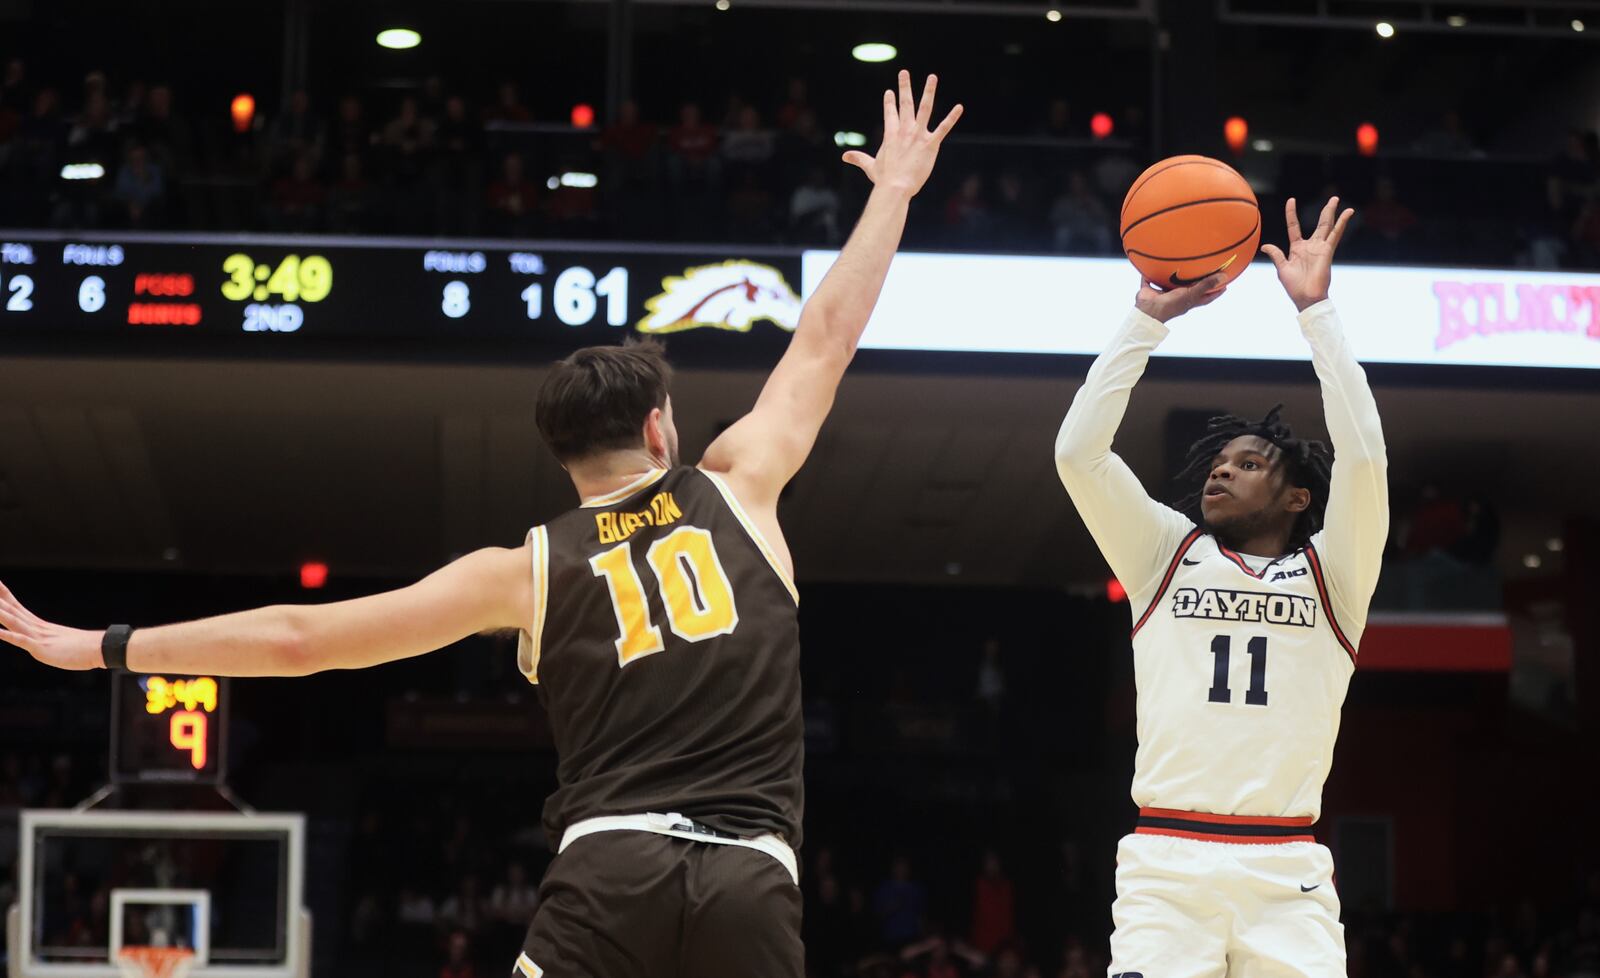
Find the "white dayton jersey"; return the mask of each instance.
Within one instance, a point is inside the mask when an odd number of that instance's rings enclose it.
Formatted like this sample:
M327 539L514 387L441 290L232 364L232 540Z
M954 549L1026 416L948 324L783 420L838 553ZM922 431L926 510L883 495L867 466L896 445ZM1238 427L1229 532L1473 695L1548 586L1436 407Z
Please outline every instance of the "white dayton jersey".
M1133 644L1138 697L1138 749L1131 795L1140 808L1275 817L1313 817L1319 813L1321 788L1329 770L1344 699L1364 621L1364 608L1342 608L1330 596L1317 535L1307 547L1275 560L1234 553L1198 529L1191 529L1176 548L1154 589L1135 608Z
M1282 556L1255 557L1230 552L1186 517L1152 500L1110 444L1151 351L1168 334L1167 326L1135 310L1094 365L1064 422L1055 448L1059 473L1086 525L1129 595L1133 612L1139 743L1132 794L1141 808L1275 818L1314 819L1331 759L1342 705L1387 536L1386 460L1377 410L1360 366L1349 353L1332 304L1324 301L1300 314L1301 329L1311 345L1335 457L1322 528L1304 548Z

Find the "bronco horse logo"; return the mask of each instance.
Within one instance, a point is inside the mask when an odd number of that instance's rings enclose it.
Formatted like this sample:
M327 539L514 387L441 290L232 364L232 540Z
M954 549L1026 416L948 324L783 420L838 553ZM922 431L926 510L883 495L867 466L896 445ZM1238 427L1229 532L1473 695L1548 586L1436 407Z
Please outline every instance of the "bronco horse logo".
M703 327L748 332L756 321L765 320L791 332L798 326L801 301L776 268L748 261L730 260L722 263L689 268L682 276L669 276L663 282L663 293L645 302L648 315L636 326L640 333L663 334Z

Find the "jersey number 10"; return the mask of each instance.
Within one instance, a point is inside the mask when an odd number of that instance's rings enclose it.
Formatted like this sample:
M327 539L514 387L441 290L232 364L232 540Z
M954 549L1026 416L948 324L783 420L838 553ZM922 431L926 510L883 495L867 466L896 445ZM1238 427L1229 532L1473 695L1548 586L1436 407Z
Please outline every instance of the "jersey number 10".
M684 525L650 545L645 558L657 579L668 623L674 634L688 642L697 642L733 632L739 621L731 587L707 530ZM648 597L633 561L631 543L623 543L590 559L591 571L607 583L620 632L616 645L620 667L636 659L665 650L661 628L649 619Z

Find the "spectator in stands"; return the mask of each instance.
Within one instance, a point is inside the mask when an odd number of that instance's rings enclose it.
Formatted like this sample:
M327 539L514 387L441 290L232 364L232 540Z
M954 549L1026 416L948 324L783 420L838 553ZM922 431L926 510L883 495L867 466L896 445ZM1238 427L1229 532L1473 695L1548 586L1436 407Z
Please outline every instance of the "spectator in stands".
M790 231L794 241L813 244L834 245L840 241L839 213L841 204L839 196L829 180L826 171L820 166L812 166L804 182L796 188L790 199L789 214Z
M762 126L760 115L754 107L745 106L738 111L736 127L724 133L721 151L724 166L733 184L739 187L747 173L761 180L766 179L775 148L775 138L773 133Z
M1036 226L1042 226L1038 212L1022 176L1016 170L1008 168L999 175L994 210L994 225L992 233L992 246L1009 250L1026 250L1038 244Z
M490 899L490 911L491 915L509 923L527 924L537 907L538 897L537 887L529 881L526 867L521 861L513 861L508 866L505 880L495 886Z
M447 942L447 960L438 972L438 978L476 978L476 971L469 957L470 951L470 936L462 930L455 930L450 935Z
M532 118L531 112L521 103L519 88L515 82L507 80L501 82L497 90L497 99L494 105L484 111L485 122L528 123Z
M26 80L27 70L25 61L18 57L12 57L7 60L3 74L0 78L0 109L7 109L20 117L29 110L31 99Z
M433 144L434 126L421 116L417 97L408 95L402 99L397 115L386 124L383 131L382 144L388 157L388 171L397 188L403 191L413 190L421 181L424 161Z
M879 885L873 897L873 910L880 924L880 933L884 945L897 951L916 939L921 934L927 903L926 890L913 880L909 858L898 854L892 861L890 876Z
M117 126L133 131L147 112L148 100L148 88L143 80L135 80L130 82L120 103L115 107Z
M353 233L373 230L372 221L374 202L371 188L365 177L362 157L359 153L349 152L342 158L339 176L327 195L327 224L330 232Z
M1403 259L1412 234L1418 223L1418 217L1410 208L1398 200L1394 180L1389 175L1381 175L1376 179L1373 199L1357 211L1362 217L1362 225L1374 238L1363 250L1374 257L1392 261Z
M310 97L305 89L297 89L291 95L287 109L276 118L268 128L267 143L269 168L273 172L280 172L280 167L288 166L302 154L307 155L315 166L320 166L325 143L325 127L322 120L312 112Z
M300 232L321 230L324 219L323 210L327 197L326 189L316 175L314 164L310 152L302 152L293 160L289 173L274 182L271 203L271 220L275 229Z
M65 141L66 162L79 163L99 162L109 170L115 164L119 139L107 96L96 87L87 98L83 106L67 130Z
M53 202L52 197L59 175L58 151L64 126L59 114L59 99L55 90L46 88L34 94L30 111L20 122L15 136L0 163L0 218L0 224L7 226L39 226L49 223Z
M991 849L985 852L979 875L975 881L971 930L971 944L986 954L993 954L1005 943L1015 939L1017 932L1014 884L1003 872L998 854Z
M337 121L333 125L330 140L332 153L342 161L351 154L356 154L364 160L375 142L377 135L365 118L363 102L357 94L346 94L340 98Z
M832 166L837 159L832 139L821 130L815 113L809 108L802 108L793 123L778 134L776 155L781 171L782 188L786 190L797 187L807 179L813 168L822 165Z
M603 166L601 177L613 226L620 226L624 218L632 218L636 226L654 224L643 219L643 210L655 208L657 202L656 181L658 127L641 119L638 103L630 99L619 105L618 116L603 129L597 142L602 154Z
M91 85L85 105L68 128L59 161L62 165L98 165L108 174L116 165L118 140L114 128L107 97L99 87ZM61 183L52 207L51 224L60 227L97 227L102 223L102 206L109 181L95 178L79 178ZM52 173L47 176L53 180L57 175Z
M478 168L483 146L482 126L469 114L464 98L452 94L445 100L436 135L436 150L429 167L428 181L436 210L435 229L441 234L468 235L478 232L478 202L483 190Z
M438 909L438 918L441 924L471 934L479 932L489 921L488 905L481 895L479 880L475 874L468 873L461 878L456 892L445 899Z
M150 159L148 152L142 145L132 144L128 148L124 162L117 174L112 195L113 200L123 209L123 216L128 226L135 228L158 226L161 220L165 185L160 164Z
M442 80L437 74L431 74L423 80L418 100L420 115L429 125L436 128L444 117L446 97Z
M539 188L525 177L523 157L513 151L503 157L498 177L490 184L487 195L490 232L500 236L530 236L538 223L540 196Z
M721 182L718 133L715 127L704 121L700 106L692 102L681 105L678 124L668 131L666 139L669 210L673 227L681 234L706 236L717 226L713 204Z
M135 129L134 136L149 149L152 158L161 165L169 180L178 180L187 174L189 164L193 157L193 140L188 124L175 112L173 91L167 84L155 84L149 90L146 109Z
M780 130L787 130L795 127L803 113L809 111L807 85L804 79L796 77L788 80L786 101L779 107L776 116L776 123Z
M944 221L947 235L959 243L982 237L992 227L992 214L985 199L983 176L975 172L967 175L957 192L946 203Z
M1094 193L1085 174L1080 169L1069 173L1066 188L1053 204L1050 213L1054 249L1060 253L1104 254L1110 250L1112 219L1103 201Z

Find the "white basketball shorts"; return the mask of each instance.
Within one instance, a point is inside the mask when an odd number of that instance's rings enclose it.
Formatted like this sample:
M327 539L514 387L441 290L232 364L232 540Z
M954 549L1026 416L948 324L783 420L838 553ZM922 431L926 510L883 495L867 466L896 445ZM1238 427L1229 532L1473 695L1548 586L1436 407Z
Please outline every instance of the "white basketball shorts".
M1136 833L1125 837L1118 848L1110 978L1346 978L1345 949L1331 853L1310 835L1310 819L1262 819L1143 809Z

